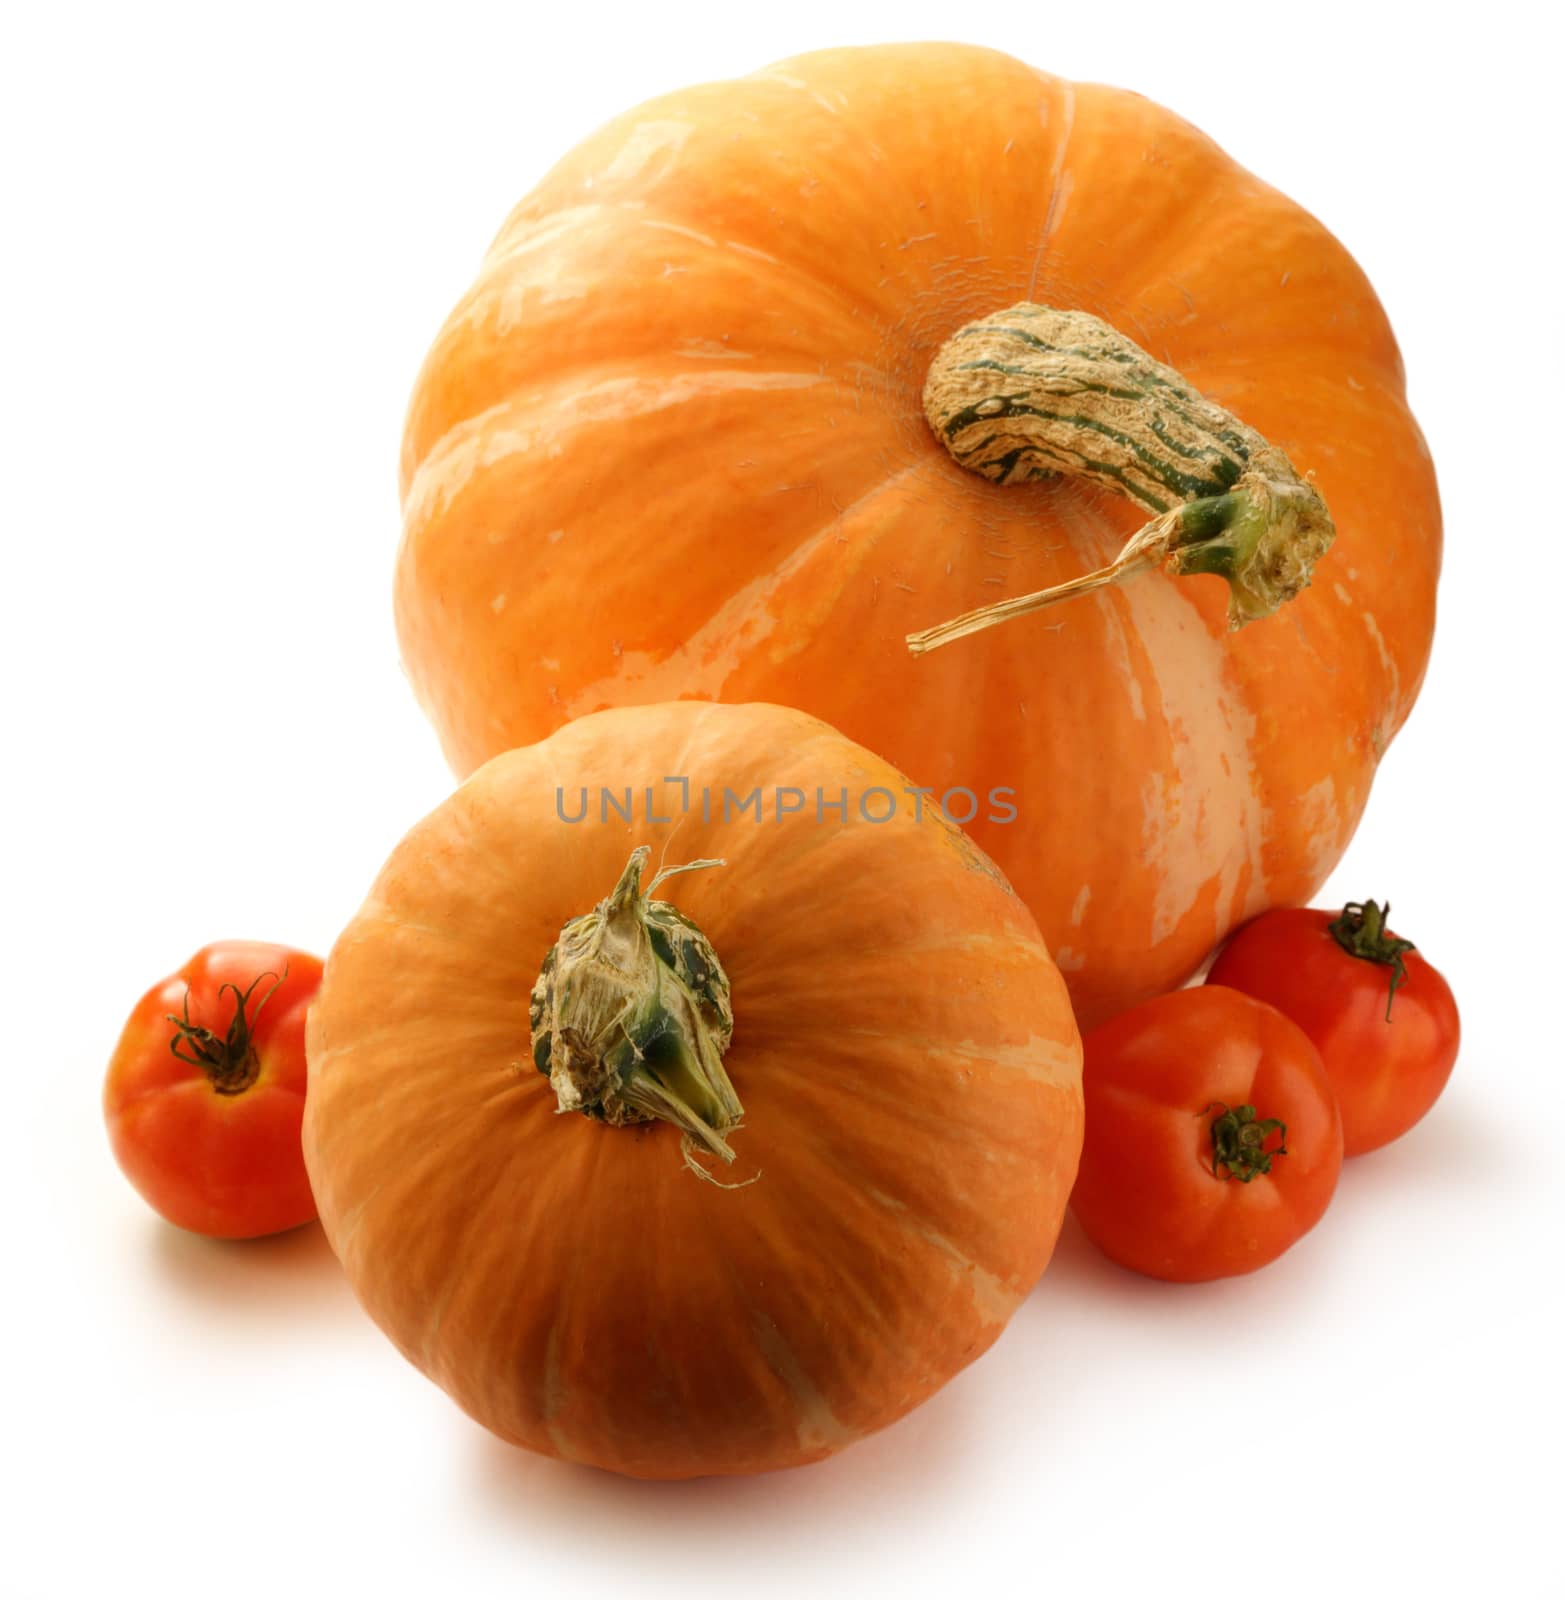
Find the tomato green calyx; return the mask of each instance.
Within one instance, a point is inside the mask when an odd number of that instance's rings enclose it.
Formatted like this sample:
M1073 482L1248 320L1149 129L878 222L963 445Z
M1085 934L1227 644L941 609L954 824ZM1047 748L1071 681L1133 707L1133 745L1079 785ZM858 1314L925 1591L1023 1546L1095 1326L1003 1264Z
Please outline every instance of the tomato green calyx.
M1385 1019L1389 1024L1395 992L1408 978L1403 956L1416 948L1413 942L1390 934L1387 925L1391 909L1389 901L1382 906L1371 900L1361 903L1348 903L1340 916L1328 925L1328 930L1341 948L1351 956L1391 967L1391 971Z
M259 974L245 990L231 982L220 985L218 999L231 990L235 999L235 1012L225 1035L221 1037L205 1026L192 1022L189 1016L190 989L186 988L182 1017L167 1013L166 1020L175 1026L169 1049L176 1059L204 1070L218 1094L239 1095L252 1085L259 1074L259 1060L253 1044L253 1029L263 1007L285 980L289 972L286 964L281 975L269 971ZM250 999L265 978L276 980L250 1010Z
M1247 1184L1257 1176L1268 1174L1274 1157L1286 1154L1286 1123L1274 1118L1259 1119L1255 1106L1247 1104L1232 1108L1215 1101L1200 1114L1216 1112L1211 1125L1212 1155L1212 1176L1219 1178L1235 1178ZM1269 1149L1264 1146L1273 1133L1280 1134L1282 1142ZM1226 1167L1226 1176L1220 1169Z

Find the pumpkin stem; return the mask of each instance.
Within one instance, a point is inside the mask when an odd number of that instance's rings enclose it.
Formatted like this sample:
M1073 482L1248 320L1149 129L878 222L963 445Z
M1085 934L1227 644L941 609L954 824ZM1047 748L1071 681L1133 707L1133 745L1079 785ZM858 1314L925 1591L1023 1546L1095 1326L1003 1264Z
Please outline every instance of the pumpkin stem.
M1275 447L1100 319L1089 314L1024 303L959 328L938 351L927 375L923 399L928 424L960 465L1001 485L1061 476L1084 478L1129 498L1155 513L1108 566L1051 588L983 607L907 637L914 655L1166 563L1177 574L1214 573L1229 582L1229 628L1270 615L1307 586L1314 566L1336 535L1321 495Z
M1257 1176L1269 1174L1274 1157L1285 1154L1286 1124L1274 1118L1259 1119L1255 1106L1247 1104L1232 1108L1214 1101L1200 1115L1217 1112L1211 1124L1211 1170L1214 1177L1236 1179L1247 1184ZM1269 1149L1265 1144L1273 1133L1280 1134L1279 1142ZM1226 1168L1226 1174L1219 1171L1220 1166Z
M533 1060L555 1090L559 1113L580 1112L616 1127L662 1119L681 1129L688 1139L731 1164L735 1155L723 1136L738 1125L743 1111L720 1059L731 1042L733 1024L728 980L710 943L695 924L668 903L652 899L640 881L651 851L637 846L611 893L592 911L567 922L544 961L531 998ZM678 871L724 865L721 860L704 860L660 872L652 887Z
M1342 949L1352 956L1387 966L1391 969L1385 1019L1389 1024L1395 993L1408 979L1403 955L1416 948L1413 942L1391 934L1387 927L1390 911L1389 901L1382 906L1370 900L1362 903L1347 903L1339 917L1328 924L1328 930Z
M165 1015L174 1028L168 1047L177 1060L202 1068L219 1095L238 1095L250 1087L259 1075L260 1063L253 1042L253 1029L263 1007L285 980L288 970L286 964L281 975L269 971L259 974L243 992L236 983L223 983L218 990L219 1002L225 993L233 992L236 1008L225 1035L220 1038L214 1031L189 1019L190 989L186 988L181 1016ZM268 977L276 980L250 1011L249 1002L257 987Z

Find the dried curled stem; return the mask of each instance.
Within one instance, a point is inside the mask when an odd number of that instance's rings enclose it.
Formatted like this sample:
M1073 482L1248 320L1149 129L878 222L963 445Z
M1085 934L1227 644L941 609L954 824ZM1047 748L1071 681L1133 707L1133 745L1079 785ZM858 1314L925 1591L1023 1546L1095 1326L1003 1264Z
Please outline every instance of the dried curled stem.
M664 870L644 889L641 878L650 854L646 845L636 847L612 892L596 908L568 922L546 957L530 998L534 1066L549 1077L561 1113L580 1112L616 1127L661 1119L678 1127L685 1136L687 1164L696 1167L691 1152L696 1146L731 1164L735 1155L724 1136L738 1126L743 1110L721 1060L731 1041L733 1022L728 979L711 944L693 922L668 903L650 898L653 890L676 872L723 866L720 860L703 860Z
M940 349L928 372L923 399L928 424L961 466L1000 484L1060 476L1082 477L1132 499L1155 514L1107 567L1045 590L995 603L907 637L914 655L1163 565L1180 574L1213 573L1229 582L1231 629L1271 614L1308 585L1313 568L1336 534L1320 493L1281 452L1097 316L1023 303L960 328Z

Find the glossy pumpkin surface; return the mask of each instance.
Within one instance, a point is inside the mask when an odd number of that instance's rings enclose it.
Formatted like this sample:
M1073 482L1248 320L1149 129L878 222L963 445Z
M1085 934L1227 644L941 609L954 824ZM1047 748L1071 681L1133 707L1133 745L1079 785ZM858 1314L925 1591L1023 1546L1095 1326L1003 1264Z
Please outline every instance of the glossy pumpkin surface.
M816 720L782 707L679 704L605 712L488 763L402 842L333 952L312 1021L305 1151L324 1226L362 1303L407 1356L496 1434L536 1451L650 1478L750 1472L815 1460L896 1419L986 1349L1047 1264L1075 1173L1082 1135L1079 1041L1065 991L1025 907L962 832L907 797L884 822L866 823L857 806L870 790L902 794L902 775ZM736 1160L684 1159L679 1130L660 1121L621 1127L558 1108L531 1044L530 994L563 926L605 900L638 845L671 864L721 858L654 891L707 937L729 980L733 1041L723 1060L744 1115L726 1134ZM651 785L660 822L602 813L600 794ZM723 794L758 791L766 812L724 818ZM816 808L848 791L849 818Z
M1022 826L971 825L1037 916L1087 1026L1185 978L1228 929L1269 905L1307 899L1339 857L1363 809L1376 765L1419 691L1433 626L1441 528L1433 468L1404 396L1398 347L1369 282L1328 230L1174 114L1124 90L1069 83L987 50L945 44L830 51L661 98L616 120L564 158L511 215L430 353L411 402L402 455L404 533L396 580L397 626L409 675L457 772L598 708L678 698L787 701L823 717L927 786L1015 787ZM1146 513L1079 480L997 486L959 468L926 427L919 400L931 358L959 325L1022 300L1098 315L1285 451L1328 502L1338 537L1307 591L1277 616L1228 636L1222 582L1158 573L911 660L904 636L957 614L1104 566Z

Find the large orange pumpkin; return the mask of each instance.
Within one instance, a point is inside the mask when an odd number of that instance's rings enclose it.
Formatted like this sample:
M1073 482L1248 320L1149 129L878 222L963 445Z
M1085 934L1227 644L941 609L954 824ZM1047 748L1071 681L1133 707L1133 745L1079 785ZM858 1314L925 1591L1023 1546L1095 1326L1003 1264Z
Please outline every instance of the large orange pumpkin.
M397 620L408 673L458 772L596 708L674 698L786 701L820 715L934 789L1014 787L1020 819L971 826L1037 915L1086 1025L1183 979L1232 925L1269 905L1308 898L1339 857L1363 809L1376 766L1418 693L1432 633L1441 526L1432 465L1404 398L1399 352L1370 284L1328 231L1174 115L1131 93L1060 81L985 49L931 45L831 51L657 100L613 122L564 159L512 214L431 352L413 397L401 461L405 527L396 581ZM1089 314L1146 352L1145 387L1183 382L1271 442L1325 500L1338 535L1310 587L1275 617L1228 635L1222 583L1161 571L913 660L903 638L972 609L1098 569L1161 502L1132 485L1116 499L1085 445L1032 460L1061 473L1048 481L992 482L961 466L924 420L925 375L953 333L1015 305ZM1154 406L1141 434L1166 469L1182 448ZM1011 452L984 470L1015 478Z
M1082 1137L1080 1047L1066 992L1025 907L964 834L904 790L901 774L814 719L784 707L681 704L602 712L486 765L401 843L332 953L310 1023L304 1150L323 1225L360 1299L401 1350L495 1433L533 1450L645 1477L749 1472L817 1460L903 1414L988 1347L1048 1262L1074 1176ZM652 868L694 862L662 888Z

